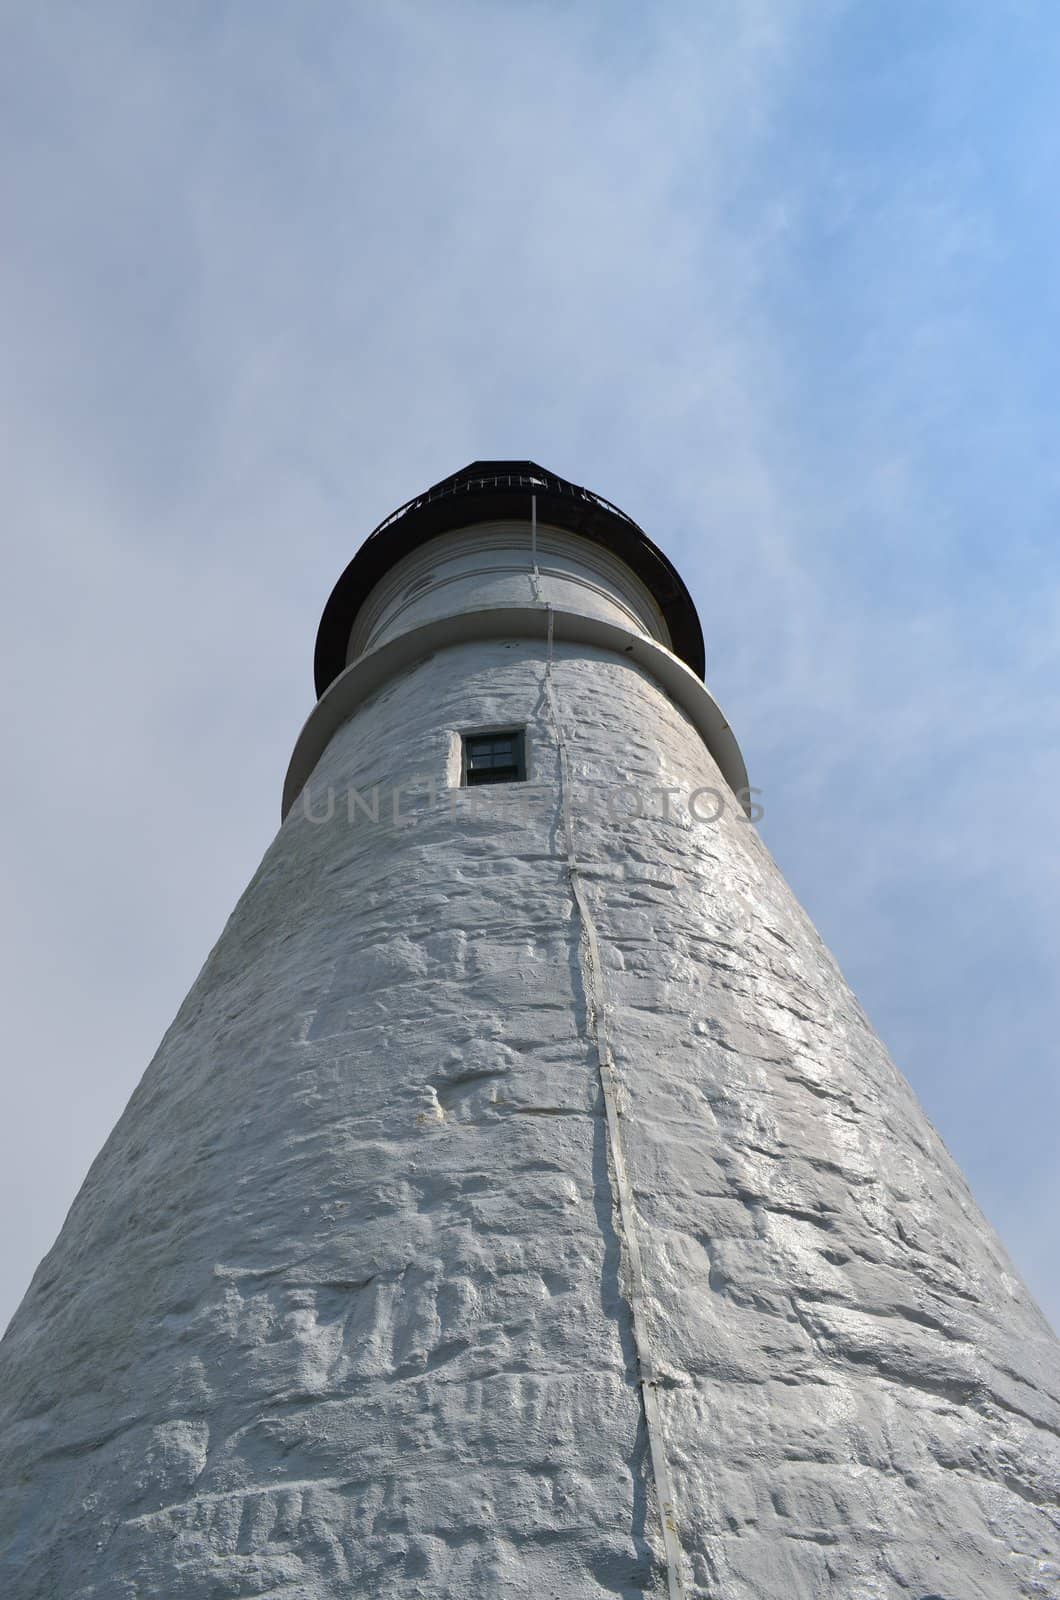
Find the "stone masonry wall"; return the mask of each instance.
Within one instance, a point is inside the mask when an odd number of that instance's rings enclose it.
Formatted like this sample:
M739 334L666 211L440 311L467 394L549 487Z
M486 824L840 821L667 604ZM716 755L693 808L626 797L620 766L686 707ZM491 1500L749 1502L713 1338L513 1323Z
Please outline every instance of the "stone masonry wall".
M588 1036L576 920L563 854L542 643L447 649L390 684L337 733L309 787L313 814L286 820L102 1153L0 1347L0 1591L11 1600L342 1600L634 1597L666 1588L598 1079ZM694 821L685 800L699 786L725 787L685 717L632 662L561 646L554 678L571 754L575 836L606 975L652 1342L689 1595L708 1600L1027 1600L1059 1593L1060 1348L755 832L731 803L717 822ZM526 723L535 794L501 788L429 796L424 775L443 785L455 729ZM379 784L381 818L346 817L346 787ZM420 773L399 799L404 823L394 826L391 789Z

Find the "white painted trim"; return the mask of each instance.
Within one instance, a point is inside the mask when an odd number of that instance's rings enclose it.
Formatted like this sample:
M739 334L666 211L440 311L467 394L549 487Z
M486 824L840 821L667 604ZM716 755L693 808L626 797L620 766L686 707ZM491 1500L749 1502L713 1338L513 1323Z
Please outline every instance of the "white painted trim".
M296 742L284 784L281 814L285 817L306 784L336 730L354 713L359 705L395 675L443 648L477 640L527 638L546 640L548 607L543 604L494 607L455 613L421 625L360 656L333 681L308 718ZM747 772L736 738L716 701L691 669L665 647L637 632L605 619L553 608L554 637L559 642L589 645L632 660L651 674L693 723L734 794L749 813Z
M347 642L346 665L394 635L408 613L421 604L428 592L488 578L506 580L523 574L527 581L525 591L477 595L478 604L515 604L517 594L526 593L532 604L547 598L534 589L535 559L532 521L513 519L452 530L438 535L401 558L374 586L359 607ZM647 586L623 561L608 550L565 529L546 524L536 526L536 565L539 575L558 585L574 585L604 604L603 615L616 610L635 627L668 646L672 643L663 614ZM578 596L566 596L567 609L579 609ZM553 603L565 604L561 590L552 593Z
M632 627L647 630L647 622L618 594L586 576L569 569L550 566L539 560L536 570L538 578L550 578L570 587L583 589L626 617ZM460 570L436 579L429 584L431 594L445 588L466 583L472 579L486 577L509 578L522 575L532 577L535 569L515 567L498 562ZM425 597L427 585L381 615L367 637L363 654L377 647L375 641L381 633L390 629L411 609ZM348 660L357 659L356 654Z

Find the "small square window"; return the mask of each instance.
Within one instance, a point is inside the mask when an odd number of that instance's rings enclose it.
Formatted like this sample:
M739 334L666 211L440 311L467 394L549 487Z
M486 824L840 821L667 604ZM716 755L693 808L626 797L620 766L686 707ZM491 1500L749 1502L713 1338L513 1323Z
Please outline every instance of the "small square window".
M463 736L462 782L465 786L524 781L526 776L525 761L525 731L520 729Z

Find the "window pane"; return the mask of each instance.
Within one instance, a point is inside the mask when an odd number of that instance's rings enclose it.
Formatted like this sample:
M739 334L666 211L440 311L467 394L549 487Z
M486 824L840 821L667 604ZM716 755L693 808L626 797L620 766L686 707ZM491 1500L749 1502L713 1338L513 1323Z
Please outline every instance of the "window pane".
M511 782L516 782L525 780L524 730L512 730L498 733L463 736L465 784Z

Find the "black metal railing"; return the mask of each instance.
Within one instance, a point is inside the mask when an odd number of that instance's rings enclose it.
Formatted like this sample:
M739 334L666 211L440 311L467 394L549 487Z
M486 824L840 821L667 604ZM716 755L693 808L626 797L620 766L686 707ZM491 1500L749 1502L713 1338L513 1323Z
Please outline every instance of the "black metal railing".
M639 531L638 525L620 508L592 491L551 475L523 473L460 477L443 481L424 493L414 497L394 511L372 530L368 542L411 513L436 501L461 494L485 493L501 490L521 490L531 495L536 490L543 490L554 495L565 495L606 512Z

